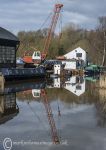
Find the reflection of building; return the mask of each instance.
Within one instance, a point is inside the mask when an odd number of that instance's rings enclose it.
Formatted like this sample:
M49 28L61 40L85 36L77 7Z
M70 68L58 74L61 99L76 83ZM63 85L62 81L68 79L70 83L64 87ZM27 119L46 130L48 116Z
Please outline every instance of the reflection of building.
M85 81L84 77L80 76L82 77L78 76L74 76L70 78L69 77L68 81L65 82L64 88L76 95L79 96L85 92Z
M0 98L0 124L7 122L9 120L10 120L19 113L19 109L16 103L16 93L9 93L11 94L1 95Z
M85 80L83 76L73 76L71 77L64 80L66 81L63 81L59 78L54 78L53 81L53 88L62 88L60 87L64 88L69 91L78 96L79 96L85 92Z
M56 88L60 88L61 84L60 83L60 78L54 78L53 87Z

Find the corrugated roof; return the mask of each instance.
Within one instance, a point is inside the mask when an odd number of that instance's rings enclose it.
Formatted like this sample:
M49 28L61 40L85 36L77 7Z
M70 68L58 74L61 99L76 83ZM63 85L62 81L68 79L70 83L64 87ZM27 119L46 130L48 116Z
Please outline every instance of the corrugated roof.
M0 39L7 40L15 41L19 41L19 39L13 34L7 30L1 27L0 28Z
M60 56L56 57L56 59L61 60L66 60L65 56Z

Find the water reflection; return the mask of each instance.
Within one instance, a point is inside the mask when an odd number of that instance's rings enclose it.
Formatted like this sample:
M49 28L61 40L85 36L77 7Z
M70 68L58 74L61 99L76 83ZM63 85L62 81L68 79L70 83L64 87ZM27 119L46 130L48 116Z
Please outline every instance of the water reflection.
M65 82L64 87L66 89L76 95L79 96L85 92L85 81L84 77L75 76L70 78L69 77L68 81Z
M96 109L95 117L96 119L96 125L100 127L106 127L106 94L105 90L106 90L105 86L106 86L104 81L105 81L104 77L94 77L74 76L72 77L63 79L61 78L54 78L37 81L36 80L32 81L28 81L13 83L6 83L5 86L4 91L1 93L0 98L0 124L2 124L12 119L19 114L19 108L17 104L18 100L22 102L26 101L28 105L32 110L31 105L31 104L34 105L33 101L34 102L42 103L44 107L44 112L41 108L40 114L41 113L44 115L43 113L45 112L46 117L48 120L49 127L51 132L51 138L53 143L56 144L60 144L62 138L64 139L67 137L62 137L62 134L60 137L59 130L62 131L60 125L58 130L58 128L56 115L61 118L63 114L68 115L68 111L72 113L74 112L74 113L85 109L85 110L89 108L88 105L90 105L90 110L92 105L92 110ZM66 110L64 110L65 109L63 105L64 105L68 106ZM62 107L64 109L62 111L61 109ZM37 116L39 118L43 116ZM34 108L33 110L37 109L38 108ZM61 102L61 101L65 103L61 103Z
M104 101L100 101L97 103L96 103L95 107L96 105L98 119L98 126L102 127L106 127L106 98Z
M18 105L16 103L16 92L22 92L22 94L23 96L27 94L32 94L33 98L36 100L37 98L41 98L43 99L42 101L45 107L46 112L47 114L48 120L51 130L51 135L53 144L59 144L60 142L60 141L57 131L54 118L53 117L52 109L49 102L47 95L47 93L45 89L46 85L45 83L47 83L44 81L38 81L34 82L28 82L30 83L24 82L23 84L19 82L18 84L12 84L6 85L3 92L2 93L2 100L0 105L1 115L2 113L0 120L0 122L4 123L2 122L4 115L7 115L7 118L9 118L4 120L7 121L11 119L13 118L13 114L14 116L18 114L19 110ZM29 105L30 101L28 101L28 105L31 106ZM11 114L11 118L10 117Z
M12 119L16 116L17 116L18 112L19 114L19 109L17 104L16 101L16 93L8 93L10 94L6 94L0 95L0 124L2 124Z
M73 77L63 78L65 79L61 78L54 78L42 80L39 81L39 80L32 81L28 82L28 81L13 83L12 84L10 83L6 84L3 92L1 93L7 94L5 93L19 92L23 91L32 90L34 91L34 89L41 89L58 88L63 88L73 93L74 95L79 96L85 92L86 86L86 81L92 81L90 82L94 81L93 82L98 80L100 78L96 77L92 77L78 76L71 76Z

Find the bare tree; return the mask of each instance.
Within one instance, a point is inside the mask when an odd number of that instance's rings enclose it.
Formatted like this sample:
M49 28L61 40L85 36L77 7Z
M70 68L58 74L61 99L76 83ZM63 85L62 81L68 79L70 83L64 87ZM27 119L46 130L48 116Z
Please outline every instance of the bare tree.
M100 23L99 28L103 33L104 38L103 45L104 45L103 48L104 46L103 53L102 66L104 66L106 59L105 61L106 57L106 16L101 16L103 17L99 17L99 25Z

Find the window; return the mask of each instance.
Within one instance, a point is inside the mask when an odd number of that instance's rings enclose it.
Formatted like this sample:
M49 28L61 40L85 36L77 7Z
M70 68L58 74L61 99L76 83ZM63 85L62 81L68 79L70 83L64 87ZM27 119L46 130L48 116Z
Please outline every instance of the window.
M79 85L77 85L76 88L76 90L81 90L81 86Z
M10 64L15 62L15 47L4 46L0 46L0 63L1 63L5 64L10 63Z
M37 56L40 56L40 52L37 52Z
M82 53L76 53L76 57L82 57Z
M34 94L35 97L40 97L40 93L36 92Z
M36 57L40 57L41 53L40 55L40 52L36 51L38 52L34 52L34 56Z

